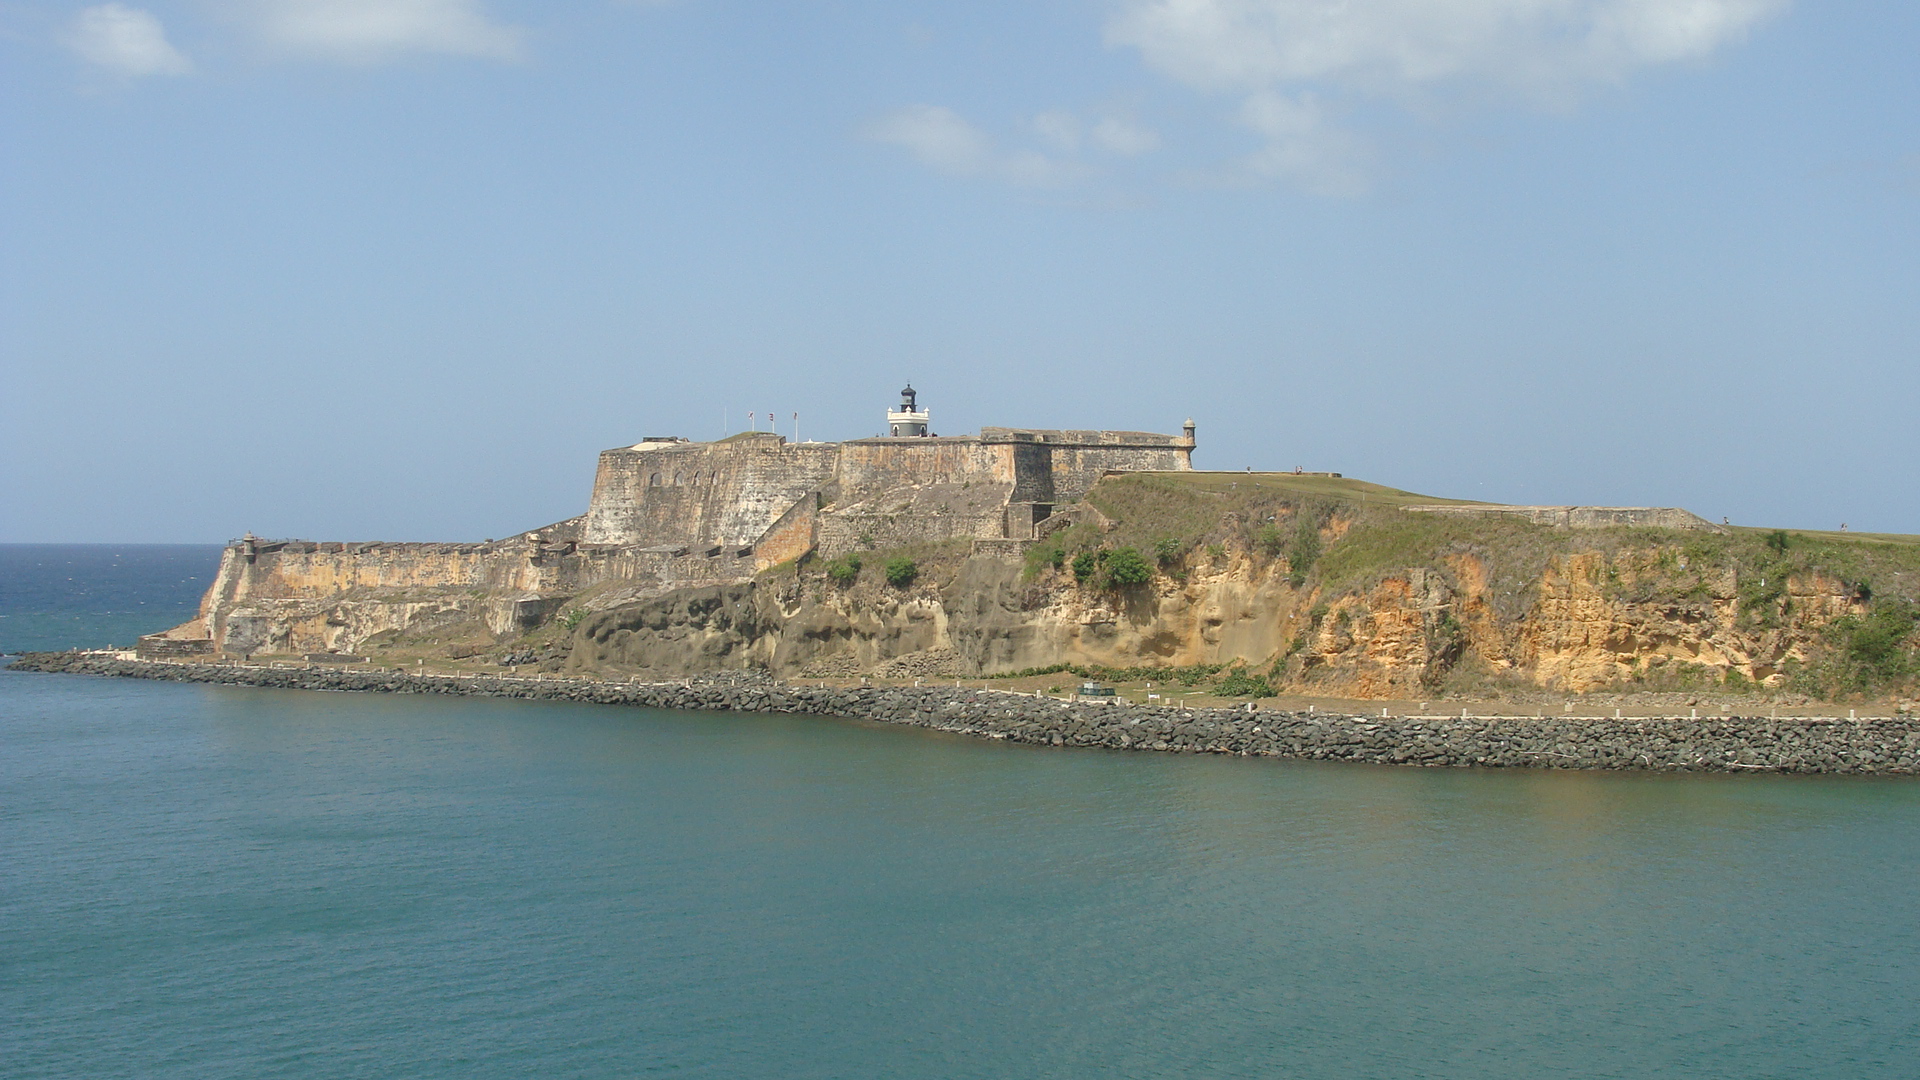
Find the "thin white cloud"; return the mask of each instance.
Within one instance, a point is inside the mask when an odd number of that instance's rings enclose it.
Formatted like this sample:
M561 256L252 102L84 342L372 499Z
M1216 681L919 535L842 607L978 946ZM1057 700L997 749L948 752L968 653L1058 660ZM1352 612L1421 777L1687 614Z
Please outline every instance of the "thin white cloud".
M1073 113L1063 110L1053 110L1036 115L1031 125L1039 135L1058 150L1071 153L1079 149L1081 141L1081 127L1079 119Z
M1160 137L1156 132L1126 117L1109 115L1096 122L1089 133L1093 143L1110 152L1126 156L1136 156L1153 151L1160 146Z
M77 16L67 37L68 44L80 56L100 68L121 76L184 75L193 71L193 63L168 41L160 21L149 12L115 3L86 8Z
M1137 49L1148 65L1193 88L1242 96L1241 121L1271 138L1268 147L1246 163L1249 169L1297 179L1350 172L1363 152L1357 136L1336 138L1313 94L1417 102L1457 95L1504 98L1542 105L1566 104L1591 87L1618 82L1644 67L1699 59L1739 40L1790 0L1123 0L1107 26L1108 43Z
M1136 156L1157 149L1161 143L1158 134L1128 117L1115 114L1104 115L1088 125L1072 112L1065 110L1051 110L1035 116L1031 125L1036 133L1058 151L1069 154L1078 152L1085 146L1123 156Z
M863 132L868 139L902 148L923 164L950 175L992 178L1022 186L1049 187L1064 186L1088 174L1085 166L1032 151L1002 151L989 135L948 107L922 104L897 110L869 124Z
M246 0L237 11L269 46L289 53L352 63L373 63L419 52L514 60L520 55L522 33L518 28L503 25L490 18L477 0Z
M1137 48L1150 65L1186 83L1207 89L1253 91L1288 82L1327 82L1384 93L1450 82L1493 83L1524 94L1559 94L1570 86L1615 80L1642 66L1703 57L1740 38L1766 17L1783 8L1787 0L1367 0L1127 0L1107 28L1110 42Z
M1342 196L1360 195L1369 186L1371 147L1353 132L1330 122L1324 105L1310 93L1294 97L1271 92L1259 92L1246 99L1239 114L1241 122L1265 138L1265 145L1241 163L1240 173L1245 177L1286 182L1316 194Z

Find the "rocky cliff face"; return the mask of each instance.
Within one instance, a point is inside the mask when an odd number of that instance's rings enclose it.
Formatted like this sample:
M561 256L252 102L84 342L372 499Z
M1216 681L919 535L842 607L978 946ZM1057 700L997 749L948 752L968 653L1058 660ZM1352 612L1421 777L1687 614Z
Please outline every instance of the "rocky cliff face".
M1689 669L1721 680L1729 670L1758 684L1778 683L1788 660L1805 660L1822 627L1836 617L1864 612L1864 600L1836 577L1818 574L1790 578L1776 619L1757 619L1741 608L1734 574L1718 574L1706 590L1667 596L1648 578L1658 573L1660 551L1578 552L1551 561L1528 605L1511 615L1497 610L1483 562L1470 554L1388 575L1364 591L1328 598L1321 590L1293 585L1285 561L1262 562L1244 553L1224 555L1128 589L1090 589L1053 570L1031 579L1015 558L971 557L946 582L899 590L868 581L849 589L806 576L686 592L601 613L578 628L570 663L572 670L676 673L761 666L783 674L871 672L916 654L938 655L928 674L982 674L1068 663L1119 668L1234 663L1274 668L1274 683L1287 688L1362 697L1415 697L1433 693L1458 672L1475 672L1540 687L1584 691Z
M1884 540L1625 526L1584 530L1478 515L1406 513L1320 480L1191 474L1110 477L1039 542L947 542L866 554L867 566L850 580L834 581L820 552L769 569L747 549L583 544L577 521L482 545L256 543L231 547L201 617L172 634L230 652L352 652L391 657L534 657L550 670L671 675L758 668L784 675L979 675L1048 667L1162 668L1238 664L1282 689L1361 697L1415 698L1505 685L1584 691L1607 687L1743 682L1772 686L1821 657L1835 619L1878 620L1862 654L1902 679L1919 670L1920 545ZM889 586L880 567L891 553L923 560L917 581ZM1135 560L1125 576L1103 569L1124 553ZM1396 493L1366 485L1358 494L1378 501Z
M1735 572L1714 573L1706 587L1680 591L1657 573L1662 553L1656 551L1578 552L1553 559L1535 584L1530 603L1516 615L1501 615L1492 601L1485 564L1473 555L1448 558L1443 568L1422 568L1387 577L1367 593L1338 598L1329 605L1284 669L1292 684L1325 686L1363 697L1408 696L1434 688L1463 667L1539 687L1581 692L1689 670L1722 682L1730 672L1760 685L1779 685L1788 661L1807 661L1822 628L1839 616L1864 614L1865 602L1853 588L1829 574L1788 575L1786 602L1763 614L1741 609Z

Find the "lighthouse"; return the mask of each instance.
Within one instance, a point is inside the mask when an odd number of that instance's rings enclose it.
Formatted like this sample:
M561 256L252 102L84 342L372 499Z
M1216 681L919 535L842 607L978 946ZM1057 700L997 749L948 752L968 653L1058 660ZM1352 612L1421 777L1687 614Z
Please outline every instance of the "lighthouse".
M888 433L896 437L923 437L929 434L930 412L916 408L917 394L910 383L901 391L900 409L887 411Z

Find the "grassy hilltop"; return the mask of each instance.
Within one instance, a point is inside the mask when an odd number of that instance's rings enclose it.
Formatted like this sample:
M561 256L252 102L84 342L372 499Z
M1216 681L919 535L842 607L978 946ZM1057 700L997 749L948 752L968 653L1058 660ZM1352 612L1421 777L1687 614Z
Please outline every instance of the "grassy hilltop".
M1443 580L1456 601L1438 616L1442 635L1458 631L1473 597L1490 623L1510 630L1505 660L1521 663L1532 644L1518 628L1545 617L1569 573L1581 578L1589 605L1621 625L1600 633L1639 634L1632 621L1653 610L1675 625L1701 627L1696 663L1686 659L1689 643L1652 640L1618 646L1624 684L1649 689L1710 685L1787 691L1825 698L1909 692L1920 670L1920 537L1756 528L1694 529L1636 527L1558 528L1510 518L1410 513L1407 505L1488 505L1426 496L1351 479L1287 474L1169 473L1109 476L1098 484L1086 500L1102 516L1056 534L1028 553L1028 575L1072 576L1082 588L1127 588L1137 560L1173 582L1234 559L1244 560L1249 574L1283 576L1306 609L1289 653L1308 653L1328 617L1366 608L1382 584L1419 570ZM1457 688L1498 675L1502 663L1462 647L1440 680ZM1262 673L1277 685L1311 679L1313 666L1279 657ZM1763 651L1779 657L1757 681L1719 658Z

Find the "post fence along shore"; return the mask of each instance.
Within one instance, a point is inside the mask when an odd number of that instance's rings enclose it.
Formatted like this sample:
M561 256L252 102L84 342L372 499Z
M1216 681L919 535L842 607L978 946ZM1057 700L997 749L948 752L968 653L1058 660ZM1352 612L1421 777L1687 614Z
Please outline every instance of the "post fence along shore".
M1196 708L1062 699L1045 695L957 686L813 686L777 680L759 671L713 673L653 683L545 675L446 674L127 659L105 652L26 653L11 670L307 690L463 695L691 710L794 714L897 724L1023 744L1437 767L1485 767L1823 774L1920 775L1920 718L1904 716L1858 718L1489 716L1456 715L1380 716L1240 708Z

